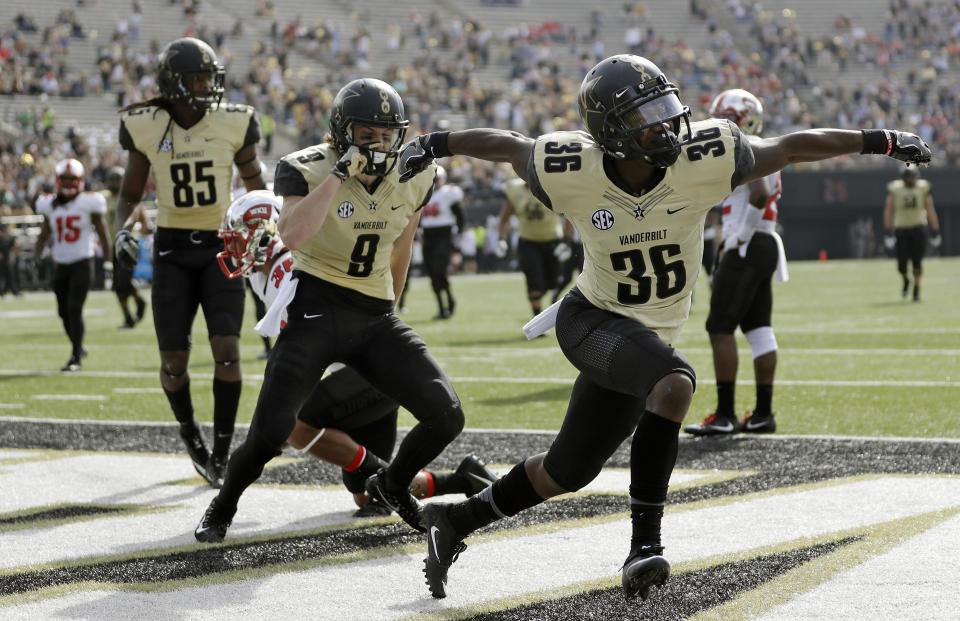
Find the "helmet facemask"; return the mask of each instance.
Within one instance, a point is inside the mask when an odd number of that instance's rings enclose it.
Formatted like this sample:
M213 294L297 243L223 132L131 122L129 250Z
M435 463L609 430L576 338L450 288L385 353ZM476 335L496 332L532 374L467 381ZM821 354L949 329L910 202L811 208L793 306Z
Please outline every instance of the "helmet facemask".
M374 124L366 120L354 120L350 119L344 129L343 143L345 147L340 153L344 153L352 146L356 146L366 157L368 163L360 173L372 176L383 177L389 174L395 166L406 135L407 122L398 123ZM383 127L395 130L395 134L389 150L383 151L381 142L375 142L360 144L356 143L353 138L355 126Z
M225 77L225 69L219 65L214 70L180 74L173 73L174 85L174 95L167 98L173 102L183 104L198 111L203 111L215 105L219 104L225 91L224 87ZM185 83L186 79L191 75L211 75L211 87L207 90L195 92L189 89Z
M628 86L617 93L617 98L623 101L603 114L601 129L600 143L606 152L619 159L631 160L640 159L658 167L668 167L676 161L680 154L681 148L689 139L682 140L678 138L682 124L686 125L686 136L690 136L689 117L690 111L679 99L677 87L660 75L653 80L634 86ZM664 125L664 130L654 135L655 145L651 147L642 146L644 131Z
M405 117L403 102L395 89L387 83L371 78L362 78L349 83L340 90L334 99L330 127L334 148L343 156L351 146L356 146L367 156L368 162L361 174L380 177L388 175L396 165L405 137L409 122ZM362 127L368 127L390 129L395 131L390 149L384 151L380 142L357 142L354 138L355 130Z
M59 161L55 166L55 184L56 194L63 199L71 199L75 197L84 190L85 185L84 182L85 170L82 164L78 160L72 159L67 159Z
M231 205L217 234L223 241L225 249L216 255L223 274L232 279L247 274L252 270L268 263L281 251L283 245L277 232L277 199L267 191L257 191L246 194ZM226 259L231 259L235 267L231 268ZM266 200L260 200L261 195L270 194Z

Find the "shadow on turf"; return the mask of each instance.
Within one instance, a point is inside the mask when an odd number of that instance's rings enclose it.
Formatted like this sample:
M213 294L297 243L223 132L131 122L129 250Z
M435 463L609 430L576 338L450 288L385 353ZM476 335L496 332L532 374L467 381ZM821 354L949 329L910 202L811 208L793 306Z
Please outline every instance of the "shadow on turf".
M485 405L503 406L514 405L518 405L532 402L549 401L568 401L570 396L573 385L551 388L529 393L507 397L499 397L479 400L479 402Z

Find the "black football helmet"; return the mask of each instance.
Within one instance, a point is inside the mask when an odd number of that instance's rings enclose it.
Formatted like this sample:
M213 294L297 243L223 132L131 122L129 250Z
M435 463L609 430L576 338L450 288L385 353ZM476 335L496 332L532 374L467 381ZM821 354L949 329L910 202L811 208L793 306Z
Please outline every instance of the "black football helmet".
M601 61L588 72L581 85L579 96L579 114L584 125L603 151L618 159L640 159L659 167L668 167L677 160L682 146L688 139L682 141L677 137L681 132L681 122L686 125L686 136L690 135L689 123L690 109L680 101L677 88L654 63L643 57L632 55L616 55ZM650 148L641 147L641 134L645 129L662 125L668 129L657 135L657 146Z
M163 49L158 58L159 65L157 82L159 90L163 98L170 102L186 105L197 110L205 110L220 102L224 92L225 70L218 62L217 57L211 46L198 38L184 37L171 42ZM191 92L183 82L183 78L189 74L211 74L211 84L209 89L202 93Z
M369 175L385 176L391 172L394 167L409 124L405 116L403 102L394 88L380 79L364 78L351 81L339 91L333 101L330 123L330 132L333 139L333 146L340 154L344 154L350 147L355 145L367 154L368 163L362 172ZM368 148L353 142L353 124L359 125L395 129L396 133L389 151Z

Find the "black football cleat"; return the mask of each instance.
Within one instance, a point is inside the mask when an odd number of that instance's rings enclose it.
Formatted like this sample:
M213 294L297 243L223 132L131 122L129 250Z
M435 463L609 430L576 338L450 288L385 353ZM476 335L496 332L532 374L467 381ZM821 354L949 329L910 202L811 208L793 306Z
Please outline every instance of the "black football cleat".
M222 542L236 512L236 507L231 509L221 507L218 496L213 499L204 514L194 533L197 541L207 543L215 543Z
M763 416L758 415L753 411L747 413L740 423L742 432L753 433L774 433L776 430L776 425L773 413Z
M210 456L202 438L199 427L194 423L180 426L180 436L186 447L189 456L197 473L202 477L209 482L207 475L207 466Z
M468 454L460 463L454 473L455 475L463 478L470 485L470 491L465 494L468 496L473 496L491 485L498 479L497 475L488 469L482 461L473 454Z
M79 357L72 356L60 369L61 372L71 372L80 371L82 367Z
M212 488L219 489L222 487L227 461L227 457L219 457L211 455L207 462L203 476Z
M622 587L626 598L631 599L639 595L644 601L649 597L651 587L665 585L670 573L670 563L662 556L663 546L643 546L638 550L632 553L625 563L622 570Z
M141 298L136 298L135 302L136 306L135 323L139 322L143 319L146 306L146 302Z
M457 559L467 546L463 541L463 535L459 534L448 519L448 514L451 504L437 502L426 505L423 510L424 524L427 528L428 550L424 571L426 578L426 583L433 597L438 599L446 597L445 587L447 582L447 573L450 567Z
M352 515L353 517L360 518L372 518L388 516L392 514L392 510L381 502L375 498L371 498L369 502L358 508Z
M711 412L701 423L684 426L685 432L697 436L720 435L730 435L739 432L739 423L735 418L719 415L715 412Z
M422 506L417 499L410 494L408 489L397 490L389 489L385 484L385 469L381 469L375 474L370 476L365 483L365 487L367 494L395 512L412 528L420 532L426 532L421 516Z

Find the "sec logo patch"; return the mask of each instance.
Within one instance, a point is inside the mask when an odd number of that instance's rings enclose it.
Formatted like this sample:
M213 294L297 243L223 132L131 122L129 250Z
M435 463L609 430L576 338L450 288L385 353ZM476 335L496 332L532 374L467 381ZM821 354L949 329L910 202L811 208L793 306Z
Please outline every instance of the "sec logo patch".
M350 201L345 201L340 203L337 209L337 212L340 217L345 219L351 217L355 211L355 207Z
M606 209L598 209L592 215L591 219L593 226L599 230L609 230L614 224L614 214L610 211Z

